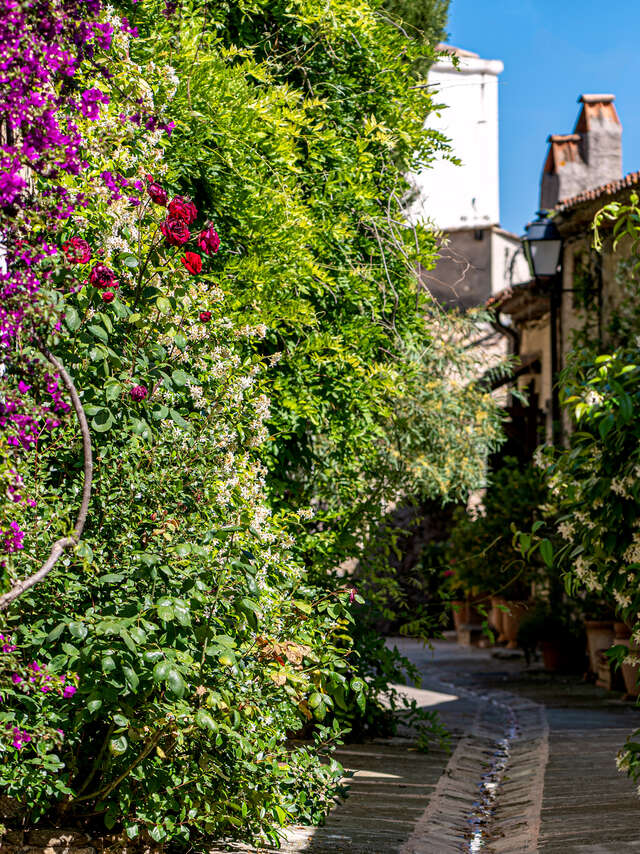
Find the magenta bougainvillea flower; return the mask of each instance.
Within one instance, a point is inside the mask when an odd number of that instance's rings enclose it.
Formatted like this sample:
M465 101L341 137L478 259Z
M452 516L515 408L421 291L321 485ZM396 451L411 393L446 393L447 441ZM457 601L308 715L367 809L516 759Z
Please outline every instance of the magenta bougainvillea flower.
M115 277L115 273L111 269L101 262L98 262L93 268L90 274L89 280L92 285L98 289L107 288L118 288L118 283Z
M76 237L72 237L62 245L62 249L68 261L73 264L86 263L91 259L91 252L88 242L82 238Z
M160 228L162 233L165 237L166 241L171 245L180 246L187 242L191 236L185 220L171 215L161 223Z
M109 104L109 97L99 89L95 88L91 88L81 93L81 111L84 117L92 120L96 120L100 117L99 104L102 103Z
M147 192L153 202L162 206L166 206L168 197L166 190L160 185L154 181L152 179L147 187ZM149 180L152 176L147 176Z
M196 253L190 252L186 252L184 257L180 261L190 274L199 274L202 270L202 261L201 256Z
M197 242L200 249L207 255L218 252L220 244L220 239L218 233L212 226L209 226L200 232Z
M181 219L188 225L195 221L197 217L197 210L193 202L180 196L177 196L168 203L168 209L170 216Z
M142 385L135 385L130 391L130 395L133 400L137 402L142 400L146 398L148 394L148 391L146 387Z
M212 316L212 312L207 310L200 312L199 317L202 322L208 322L210 321Z

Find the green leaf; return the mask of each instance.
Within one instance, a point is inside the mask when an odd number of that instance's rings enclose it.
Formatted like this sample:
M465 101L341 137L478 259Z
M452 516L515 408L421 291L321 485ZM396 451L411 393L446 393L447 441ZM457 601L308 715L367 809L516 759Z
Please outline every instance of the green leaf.
M104 328L96 324L91 324L93 325L88 326L88 331L97 338L101 341L106 344L108 341L108 334Z
M543 539L540 544L540 552L543 559L545 563L548 567L552 567L554 558L553 553L553 547L551 542L547 539Z
M171 303L167 297L163 296L159 296L156 300L156 305L158 309L162 314L167 315L172 312L172 307Z
M74 638L83 640L87 637L88 633L88 629L86 625L80 622L73 621L68 624L69 631Z
M124 666L123 671L127 685L133 693L136 691L139 685L139 679L137 675L130 666Z
M65 314L65 323L68 329L72 332L76 331L80 327L81 323L81 319L77 311L74 307L70 306L67 310Z
M598 427L598 431L602 439L606 437L613 427L615 422L614 416L610 413L600 420Z
M149 834L155 842L161 842L166 836L166 832L160 825L156 825L149 830Z
M168 687L177 697L181 697L184 695L185 687L185 682L180 672L173 668L170 668L166 681Z
M116 725L120 727L129 727L129 720L123 714L117 713L113 715L113 720Z
M138 259L134 255L128 254L130 255L123 255L120 259L124 265L130 268L135 268L139 266Z
M118 736L111 739L109 743L109 748L110 752L114 755L121 755L125 753L128 747L128 742L125 736L123 734Z
M166 419L169 414L169 408L163 404L156 403L153 407L151 412L152 416L155 420L162 420Z
M108 654L102 657L101 666L104 673L108 673L114 671L116 668L116 664L115 660L112 655Z
M315 709L317 706L321 704L323 700L322 696L319 692L315 692L310 695L308 700L308 704L311 709Z
M143 644L146 640L147 635L145 631L141 628L137 626L134 626L129 629L129 633L131 637L132 637L136 644Z
M175 617L179 624L185 626L190 625L191 621L190 610L188 604L183 600L175 599L173 602L173 610Z
M55 640L59 638L62 633L67 625L66 622L61 622L50 631L46 638L47 643L50 643Z
M121 384L115 380L111 379L106 382L104 387L105 395L105 399L108 401L113 401L119 399L122 393L123 388Z
M181 387L185 386L188 381L188 376L182 369L177 369L173 370L171 376L173 381L176 386Z
M102 699L97 698L90 700L87 704L87 708L90 714L97 712L102 706Z
M157 604L157 609L158 617L165 622L173 620L174 616L174 612L173 601L167 597L162 597Z
M152 674L154 681L158 682L162 681L166 681L171 670L171 664L168 660L164 659L156 664L153 670Z
M101 408L92 420L92 427L98 432L107 432L112 427L114 420L110 411L106 408Z
M191 429L191 425L174 409L170 409L170 417L176 424L184 429Z
M216 725L214 720L210 714L204 709L199 709L195 716L195 723L202 729L212 731L216 731Z

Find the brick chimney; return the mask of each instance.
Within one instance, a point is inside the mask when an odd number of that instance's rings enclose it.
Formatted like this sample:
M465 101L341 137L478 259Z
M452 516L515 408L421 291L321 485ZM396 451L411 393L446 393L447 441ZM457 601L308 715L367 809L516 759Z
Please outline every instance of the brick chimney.
M551 209L560 201L604 184L618 180L622 177L622 145L621 141L622 127L614 105L615 96L610 94L586 94L579 97L578 102L582 105L573 134L548 136L549 148L542 175L540 198L540 209Z

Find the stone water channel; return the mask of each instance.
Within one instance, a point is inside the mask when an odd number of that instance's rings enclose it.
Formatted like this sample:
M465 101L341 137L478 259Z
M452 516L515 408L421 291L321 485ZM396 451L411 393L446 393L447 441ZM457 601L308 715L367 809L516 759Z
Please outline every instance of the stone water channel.
M526 668L519 657L505 657L505 653L458 646L452 641L438 641L431 650L412 640L400 639L394 642L416 665L424 677L422 687L406 689L420 704L437 709L452 735L452 753L436 749L426 755L416 751L410 736L342 747L337 756L349 773L350 797L336 805L323 828L292 828L280 850L286 854L451 854L525 854L538 851L550 854L640 854L640 802L631 782L616 770L615 754L631 730L640 726L640 709L575 677L552 676L537 668ZM212 851L269 852L273 849L222 845Z

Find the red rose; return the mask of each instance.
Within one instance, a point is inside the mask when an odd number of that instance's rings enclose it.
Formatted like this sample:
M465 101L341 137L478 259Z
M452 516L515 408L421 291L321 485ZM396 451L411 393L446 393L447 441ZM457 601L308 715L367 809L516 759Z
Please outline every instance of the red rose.
M193 202L182 197L177 196L169 202L168 207L170 216L182 219L188 225L192 223L197 217L197 211Z
M77 237L72 237L63 244L62 248L68 261L73 264L86 263L91 259L91 251L89 245L84 239Z
M202 322L209 322L212 316L212 312L207 310L208 311L201 311L199 315L199 317Z
M93 268L90 274L89 280L92 285L98 289L109 288L117 288L118 284L113 271L104 264L99 261Z
M198 245L203 252L208 255L212 252L215 253L218 251L220 244L220 239L218 233L212 226L209 226L200 232L198 239Z
M147 192L153 202L162 206L166 206L168 197L166 190L157 183L152 181L147 185Z
M181 258L181 262L186 269L192 274L199 274L202 269L202 258L196 253L190 252L186 252L184 257Z
M115 298L115 294L111 291L104 291L101 296L102 300L106 303L110 303Z
M161 224L160 228L167 242L171 245L180 246L187 242L191 236L185 220L180 218L169 215Z

